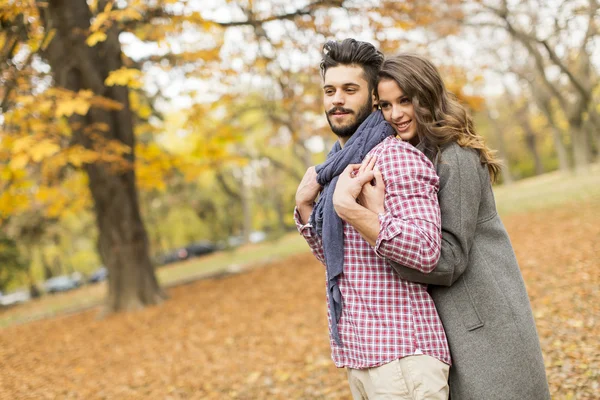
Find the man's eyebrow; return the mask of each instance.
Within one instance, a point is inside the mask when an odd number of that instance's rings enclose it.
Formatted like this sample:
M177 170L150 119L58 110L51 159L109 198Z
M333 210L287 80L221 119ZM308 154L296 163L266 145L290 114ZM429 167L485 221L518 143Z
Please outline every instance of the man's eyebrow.
M358 87L362 86L358 83L352 82L342 83L341 87L345 87L354 86ZM327 88L331 88L336 86L331 84L327 84L323 86L323 89Z

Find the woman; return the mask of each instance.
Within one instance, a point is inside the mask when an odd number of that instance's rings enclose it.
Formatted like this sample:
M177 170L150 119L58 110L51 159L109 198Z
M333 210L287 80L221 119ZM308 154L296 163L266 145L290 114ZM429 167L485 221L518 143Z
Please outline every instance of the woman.
M454 400L525 400L541 400L550 398L539 341L526 290L508 235L496 211L491 184L499 172L499 164L477 133L465 109L446 89L438 71L428 60L414 55L402 54L385 61L379 75L378 94L380 107L386 120L393 126L399 138L416 146L433 161L440 179L439 199L442 217L442 255L435 270L427 274L389 262L402 279L427 284L445 328L453 360L450 376L450 397ZM383 203L385 182L375 168L375 184L365 185L358 200L362 205L379 214L385 212Z

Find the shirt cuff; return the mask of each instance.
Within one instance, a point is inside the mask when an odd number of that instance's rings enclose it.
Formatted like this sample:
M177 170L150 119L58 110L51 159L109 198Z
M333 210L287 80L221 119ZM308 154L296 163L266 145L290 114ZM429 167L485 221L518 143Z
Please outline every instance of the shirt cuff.
M375 245L374 249L377 255L381 258L386 258L382 253L381 247L385 242L390 240L397 236L401 231L397 224L393 224L394 219L391 213L389 212L378 214L378 218L380 223L380 229Z
M312 237L313 225L309 222L305 223L307 224L302 224L301 222L301 218L297 207L295 207L294 212L294 219L296 226L297 230L305 237Z

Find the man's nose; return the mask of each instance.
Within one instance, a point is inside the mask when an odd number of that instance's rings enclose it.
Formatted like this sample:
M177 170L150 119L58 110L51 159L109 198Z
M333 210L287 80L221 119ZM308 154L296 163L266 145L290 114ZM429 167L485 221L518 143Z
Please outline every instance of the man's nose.
M342 91L336 91L336 93L334 95L332 103L335 105L341 105L345 104L345 97Z

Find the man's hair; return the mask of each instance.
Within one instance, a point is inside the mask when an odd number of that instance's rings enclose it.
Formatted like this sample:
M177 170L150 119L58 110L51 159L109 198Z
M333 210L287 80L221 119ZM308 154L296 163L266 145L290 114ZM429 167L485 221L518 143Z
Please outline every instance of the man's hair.
M377 76L384 60L384 55L370 43L349 38L342 41L329 41L323 46L322 53L322 60L320 65L321 75L323 80L328 69L341 65L348 66L357 66L363 68L364 77L368 84L369 92L373 91L376 87L377 83Z

